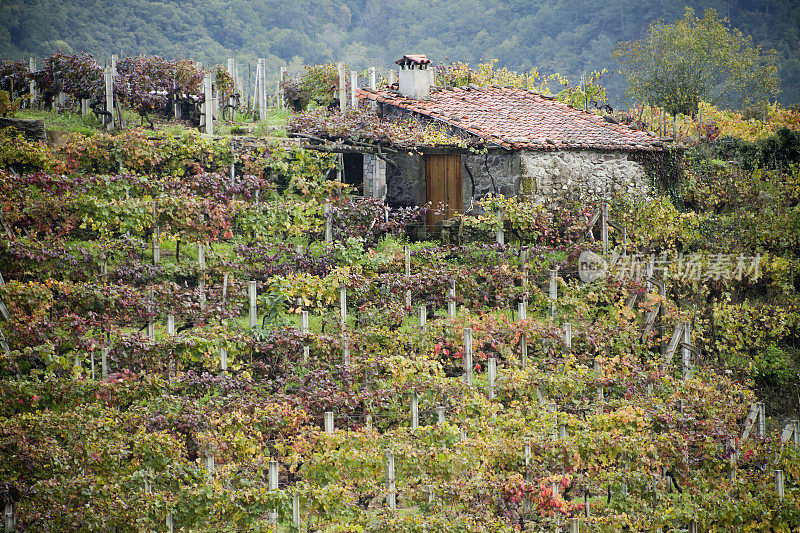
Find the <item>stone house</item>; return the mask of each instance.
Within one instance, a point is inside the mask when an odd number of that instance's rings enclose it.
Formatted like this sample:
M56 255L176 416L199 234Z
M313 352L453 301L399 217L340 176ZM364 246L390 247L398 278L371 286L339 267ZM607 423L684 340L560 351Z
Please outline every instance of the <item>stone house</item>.
M393 163L388 170L385 161L367 154L352 163L363 167L364 195L384 198L395 206L422 205L429 201L448 205L448 211L433 217L432 223L455 212L469 211L474 202L488 194L523 195L534 201L553 201L563 199L587 201L601 199L617 193L643 194L659 186L651 170L670 158L664 140L617 122L613 117L604 117L558 102L554 98L522 89L503 87L433 87L433 72L426 56L412 55L399 60L399 83L375 89L358 88L355 95L387 120L410 118L442 124L452 133L481 146L481 150L442 146L422 147L387 155Z

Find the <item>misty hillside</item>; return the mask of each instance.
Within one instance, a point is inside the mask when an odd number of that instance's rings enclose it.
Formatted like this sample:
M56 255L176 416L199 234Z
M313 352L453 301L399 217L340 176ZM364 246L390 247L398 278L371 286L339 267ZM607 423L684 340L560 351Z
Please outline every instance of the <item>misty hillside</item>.
M104 56L114 53L122 55L157 54L172 57L193 57L206 63L221 63L230 56L246 62L265 56L271 76L276 77L279 66L344 60L353 68L389 64L404 53L423 53L440 61L460 60L469 62L497 58L500 65L515 69L534 66L546 75L557 71L576 79L585 71L606 68L610 72L603 78L612 95L620 95L624 89L623 77L613 72L616 66L609 53L616 42L640 38L650 22L659 18L672 23L683 14L685 4L644 0L533 0L446 0L383 2L376 0L205 0L201 1L101 0L6 0L0 7L0 57L15 59L32 55L45 56L57 47ZM800 3L793 0L721 0L688 3L699 12L710 6L762 46L777 49L782 88L779 100L786 105L800 102Z

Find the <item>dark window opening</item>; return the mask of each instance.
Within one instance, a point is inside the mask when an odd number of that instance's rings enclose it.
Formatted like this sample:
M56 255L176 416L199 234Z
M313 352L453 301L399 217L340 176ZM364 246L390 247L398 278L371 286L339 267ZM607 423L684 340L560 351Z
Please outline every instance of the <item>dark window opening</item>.
M344 169L343 176L343 181L348 184L356 188L356 194L363 196L364 192L364 158L362 153L343 153L343 160Z

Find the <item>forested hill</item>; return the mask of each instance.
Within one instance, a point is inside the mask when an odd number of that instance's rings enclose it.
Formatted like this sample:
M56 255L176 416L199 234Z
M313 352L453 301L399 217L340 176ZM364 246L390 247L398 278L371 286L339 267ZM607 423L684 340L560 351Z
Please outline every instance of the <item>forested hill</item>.
M208 0L165 1L139 0L5 0L0 7L0 57L16 59L30 55L48 55L55 47L104 55L160 54L170 57L193 57L202 62L220 63L229 57L251 62L258 57L265 57L273 77L281 64L296 68L301 64L343 60L356 69L371 65L387 65L404 53L422 53L439 60L479 61L497 57L499 65L517 69L535 66L543 73L561 72L576 81L583 71L606 68L612 71L616 66L609 53L616 42L640 38L651 21L660 18L671 24L684 13L684 3L643 0L405 0L390 2L378 0ZM795 0L721 0L689 3L699 14L709 6L760 44L777 50L782 90L779 100L785 104L800 103L800 3ZM612 72L604 79L612 93L620 94L625 86L620 76Z

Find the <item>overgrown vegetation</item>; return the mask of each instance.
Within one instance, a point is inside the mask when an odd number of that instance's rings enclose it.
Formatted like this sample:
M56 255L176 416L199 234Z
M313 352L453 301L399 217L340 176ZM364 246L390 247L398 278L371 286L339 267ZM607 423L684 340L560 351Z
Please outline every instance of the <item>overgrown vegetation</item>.
M707 530L800 527L800 449L780 442L781 416L796 416L797 266L794 183L800 179L791 131L728 160L721 140L689 154L680 211L666 198L637 201L622 197L611 204L611 217L626 227L628 253L698 254L695 261L710 263L718 253L761 253L759 275L692 278L666 275L666 298L633 276L581 283L574 266L581 252L601 249L582 237L595 206L566 206L552 211L517 198L489 197L480 203L486 214L464 221L481 240L453 245L408 240L426 209L391 210L380 202L356 198L333 178L334 156L265 144L232 155L226 140L138 131L73 137L55 149L5 131L0 138L1 271L6 283L0 290L10 318L0 323L9 351L1 354L0 490L13 506L17 527L30 531L66 529L137 531L163 527L168 515L175 527L233 530L267 528L271 509L288 529L296 496L304 530L499 531L549 529L577 517L582 531L686 527L692 521ZM659 348L685 320L691 324L692 345L700 349L685 377L679 356L665 364ZM768 402L767 433L739 441L744 419L755 399L754 387ZM387 508L386 453L394 454L397 512ZM342 131L372 132L357 114L336 117ZM248 286L256 284L258 317L250 328ZM783 501L773 489L773 468L787 475ZM560 266L555 306L549 298L549 270ZM269 491L269 459L277 460L279 489ZM505 226L508 246L490 244L499 223ZM448 316L448 289L454 281L457 316ZM771 153L773 167L763 169L751 154ZM334 412L335 433L322 431L325 412ZM647 331L644 318L658 306L662 317ZM464 365L467 329L472 333L472 363ZM489 365L496 365L500 376L489 394ZM426 329L420 330L416 319L419 305L425 305ZM419 405L419 427L412 427L411 398ZM346 293L347 317L341 320L340 291ZM565 343L564 324L571 324L571 343ZM334 242L324 242L328 219ZM529 252L523 264L517 245ZM174 336L164 325L172 317Z

